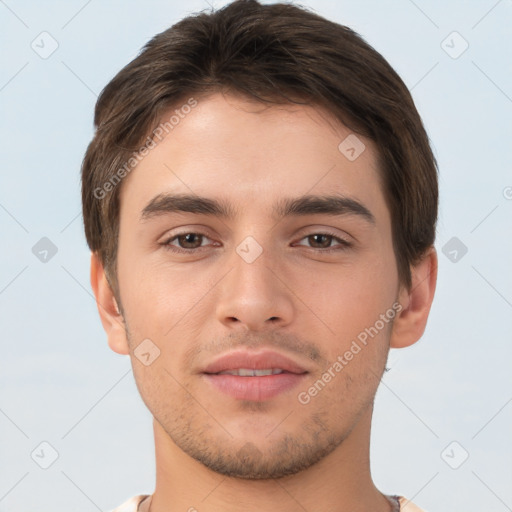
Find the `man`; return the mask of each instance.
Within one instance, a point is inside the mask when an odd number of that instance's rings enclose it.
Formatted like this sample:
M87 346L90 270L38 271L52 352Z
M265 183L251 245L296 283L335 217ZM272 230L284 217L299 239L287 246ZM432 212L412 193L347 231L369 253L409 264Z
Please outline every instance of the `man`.
M157 36L104 88L95 109L96 132L82 163L84 229L92 252L91 282L111 350L130 356L139 393L153 416L156 457L156 488L152 495L135 495L115 511L310 511L377 512L421 510L403 496L382 494L370 478L369 445L374 398L391 348L409 347L423 335L435 290L438 263L434 244L438 202L437 167L423 125L405 85L385 60L353 31L290 4L261 5L254 0L239 0L216 12L189 17Z

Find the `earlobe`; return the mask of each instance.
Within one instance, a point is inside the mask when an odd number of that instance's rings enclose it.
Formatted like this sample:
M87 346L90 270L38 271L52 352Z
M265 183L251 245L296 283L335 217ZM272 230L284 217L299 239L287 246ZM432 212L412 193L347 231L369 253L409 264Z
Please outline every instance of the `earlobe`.
M98 310L103 327L107 335L108 343L111 349L115 352L124 355L129 355L129 346L126 335L126 331L123 318L120 312L115 296L107 279L103 265L96 253L91 253L91 265L90 276L91 284L96 300Z
M402 348L412 345L420 339L424 332L435 292L437 277L437 268L438 262L436 249L432 245L426 252L421 261L411 269L412 281L412 285L410 291L402 287L399 297L399 301L403 308L395 318L393 325L392 333L390 343L390 348Z

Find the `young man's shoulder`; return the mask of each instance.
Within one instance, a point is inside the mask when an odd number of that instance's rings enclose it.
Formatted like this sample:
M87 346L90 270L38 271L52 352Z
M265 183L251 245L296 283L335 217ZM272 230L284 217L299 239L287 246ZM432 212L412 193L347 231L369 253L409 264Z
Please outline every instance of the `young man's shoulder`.
M409 512L428 512L425 510L420 508L411 501L400 495L399 499L400 505L400 509Z
M147 512L149 505L150 500L148 499L151 495L137 495L132 497L119 506L108 512Z
M136 495L126 501L118 507L109 512L146 512L149 507L150 495ZM421 509L413 503L400 495L399 500L401 509L407 507L407 512L428 512L422 509Z

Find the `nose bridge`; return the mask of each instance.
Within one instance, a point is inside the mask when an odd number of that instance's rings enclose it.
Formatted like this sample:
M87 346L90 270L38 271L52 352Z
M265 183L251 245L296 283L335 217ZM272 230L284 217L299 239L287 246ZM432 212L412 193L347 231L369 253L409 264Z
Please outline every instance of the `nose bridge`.
M272 252L270 240L268 236L264 238L261 234L256 235L252 234L245 237L235 248L231 263L234 267L232 274L232 284L233 290L238 290L237 293L247 294L244 300L250 300L255 301L262 300L265 295L267 300L272 298L275 293L273 283L275 262L272 261Z
M250 329L260 330L270 323L279 321L281 325L291 320L292 306L289 295L277 275L280 265L275 259L269 236L253 234L245 237L236 247L228 263L231 269L221 284L218 300L217 312L219 321L230 324L236 320Z

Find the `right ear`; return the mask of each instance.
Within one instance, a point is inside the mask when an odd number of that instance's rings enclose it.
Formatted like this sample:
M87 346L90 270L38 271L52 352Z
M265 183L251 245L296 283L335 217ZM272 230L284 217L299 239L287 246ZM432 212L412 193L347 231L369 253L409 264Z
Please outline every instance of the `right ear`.
M90 281L96 300L98 310L102 324L107 336L109 347L115 352L119 354L126 355L130 353L123 317L120 312L114 294L106 277L104 268L97 254L93 252L91 258Z

